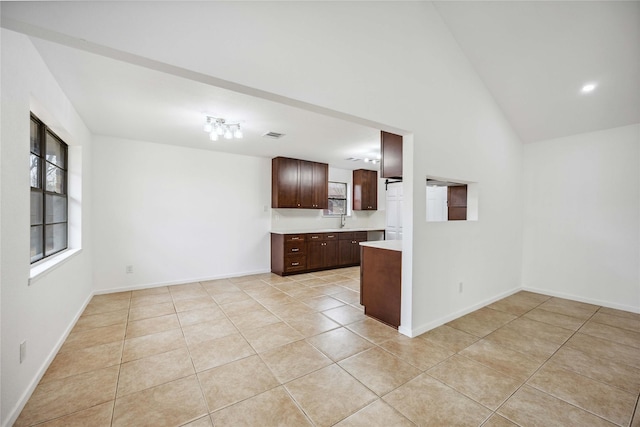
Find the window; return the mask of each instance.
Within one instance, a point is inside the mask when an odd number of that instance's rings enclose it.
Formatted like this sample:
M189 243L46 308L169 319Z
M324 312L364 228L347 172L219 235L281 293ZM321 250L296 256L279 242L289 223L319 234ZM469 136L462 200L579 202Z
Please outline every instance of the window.
M36 117L31 114L30 141L30 172L31 194L30 213L31 217L30 248L31 264L68 248L68 241L67 232L68 228L67 209L68 205L67 190L67 145Z
M333 182L329 181L328 186L328 208L325 212L325 215L347 215L347 184L342 182Z

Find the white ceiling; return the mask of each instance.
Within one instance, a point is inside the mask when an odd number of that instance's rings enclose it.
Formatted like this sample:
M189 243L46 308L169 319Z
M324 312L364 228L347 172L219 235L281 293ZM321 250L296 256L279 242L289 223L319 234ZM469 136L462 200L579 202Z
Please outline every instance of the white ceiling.
M478 1L474 2L437 2L436 7L469 60L523 141L530 142L616 127L640 122L640 2L634 1L503 1ZM583 85L590 82L598 83L596 90L587 96L579 91Z
M303 105L299 108L277 102L271 97L257 97L229 90L229 86L204 79L159 71L157 66L146 67L126 56L102 55L87 52L102 46L118 45L121 40L120 28L108 23L106 16L122 15L137 25L145 19L134 14L141 8L126 8L136 2L82 4L71 2L2 2L3 26L33 35L34 44L92 132L124 138L268 157L282 155L324 162L346 169L366 167L366 163L345 161L349 157L363 158L375 154L379 147L379 129L371 123L321 114L322 109ZM436 8L473 66L524 142L537 141L640 122L640 3L636 2L436 2ZM241 121L245 136L243 140L210 142L202 128L205 113ZM598 89L588 96L580 94L580 86L591 81L598 82ZM261 136L269 130L286 134L281 140L266 139ZM193 54L194 64L202 53L195 48ZM92 42L85 41L86 33L95 35ZM192 7L196 2L181 4L181 9ZM75 49L86 44L94 49ZM187 47L189 38L182 40Z
M96 134L240 154L267 157L285 156L323 162L342 169L377 168L364 162L364 158L377 158L380 146L380 130L335 118L169 74L34 38L33 42L55 77L91 131ZM225 118L229 123L241 123L243 139L210 141L203 128L206 115ZM262 136L269 131L286 134L278 140ZM361 161L344 160L353 157Z

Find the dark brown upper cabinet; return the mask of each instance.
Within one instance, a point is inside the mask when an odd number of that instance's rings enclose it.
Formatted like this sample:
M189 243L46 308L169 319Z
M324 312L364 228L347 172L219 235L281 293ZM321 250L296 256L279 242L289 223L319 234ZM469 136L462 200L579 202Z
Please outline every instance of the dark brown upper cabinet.
M381 131L381 177L385 178L402 179L402 148L403 136Z
M328 165L326 164L282 157L272 158L272 208L291 208L328 209Z
M455 186L449 186L448 189L447 201L448 205L448 221L461 220L467 220L467 185L457 185Z
M378 176L376 171L360 169L353 171L353 210L377 210L377 202L378 190L377 186L378 182Z

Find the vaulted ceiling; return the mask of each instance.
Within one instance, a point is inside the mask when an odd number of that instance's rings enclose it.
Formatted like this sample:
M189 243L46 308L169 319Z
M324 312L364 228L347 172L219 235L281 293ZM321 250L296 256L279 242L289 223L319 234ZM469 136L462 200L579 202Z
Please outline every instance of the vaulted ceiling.
M183 16L161 16L162 8L153 8L153 2L51 2L2 2L2 26L31 36L35 46L91 131L97 134L267 157L283 155L325 162L348 169L371 166L362 162L345 161L350 157L362 158L375 156L379 145L379 126L360 119L325 111L319 107L276 96L198 73L197 65L207 53L190 47L198 32L186 34L172 43L189 51L180 60L169 57L146 63L142 58L159 58L163 52L141 52L145 44L126 50L132 41L145 36L144 27L152 22L176 22L198 13L193 8L216 7L200 2L182 2L172 12ZM436 9L466 56L523 142L533 142L640 122L640 2L485 2L435 2ZM205 113L241 121L245 137L242 144L232 141L209 142L202 128ZM281 140L266 139L261 135L270 131L285 133ZM580 92L585 83L596 83L596 89L587 95ZM176 64L193 73L164 72Z

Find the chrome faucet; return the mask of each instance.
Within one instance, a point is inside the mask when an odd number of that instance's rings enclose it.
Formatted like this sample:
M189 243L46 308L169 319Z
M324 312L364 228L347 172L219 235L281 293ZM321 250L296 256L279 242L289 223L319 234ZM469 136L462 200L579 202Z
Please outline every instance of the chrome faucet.
M340 217L341 219L340 224L340 228L344 228L346 224L346 216L345 214L341 214Z

